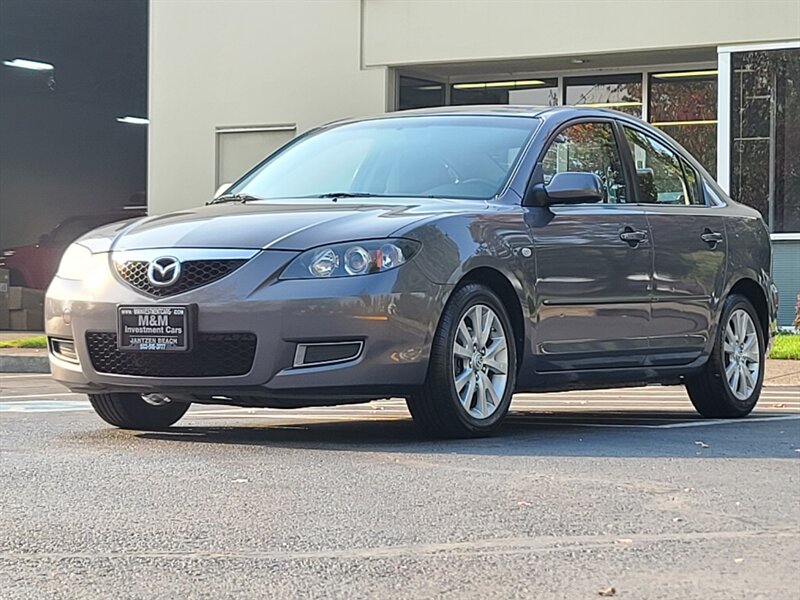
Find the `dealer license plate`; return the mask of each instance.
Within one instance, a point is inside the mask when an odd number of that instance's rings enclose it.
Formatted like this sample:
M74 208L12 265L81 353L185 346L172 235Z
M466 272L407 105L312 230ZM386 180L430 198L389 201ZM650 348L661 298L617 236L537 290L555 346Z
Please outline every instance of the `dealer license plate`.
M189 315L188 306L118 306L118 348L122 351L165 352L178 352L190 350Z

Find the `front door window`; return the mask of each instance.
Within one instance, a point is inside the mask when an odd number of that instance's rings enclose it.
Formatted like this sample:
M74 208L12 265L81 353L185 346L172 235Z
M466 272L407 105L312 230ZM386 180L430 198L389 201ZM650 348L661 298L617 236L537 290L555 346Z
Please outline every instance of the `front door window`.
M612 124L605 122L587 122L569 126L560 133L546 152L542 162L544 179L546 185L557 172L586 172L595 174L602 180L604 191L603 203L627 203L626 183Z

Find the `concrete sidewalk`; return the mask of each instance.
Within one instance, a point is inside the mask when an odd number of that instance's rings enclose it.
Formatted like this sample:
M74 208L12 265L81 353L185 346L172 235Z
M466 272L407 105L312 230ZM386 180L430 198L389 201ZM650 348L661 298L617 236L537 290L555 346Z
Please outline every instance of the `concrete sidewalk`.
M16 349L0 348L0 373L49 373L49 366L46 349ZM45 335L43 331L19 331L1 330L0 335L0 341L5 341Z
M0 380L2 377L1 373L48 373L50 372L46 349L8 349L0 348Z
M800 360L784 360L768 359L766 362L766 369L764 385L800 385Z
M0 341L5 341L24 338L35 336L42 336L46 334L42 331L20 331L0 330Z

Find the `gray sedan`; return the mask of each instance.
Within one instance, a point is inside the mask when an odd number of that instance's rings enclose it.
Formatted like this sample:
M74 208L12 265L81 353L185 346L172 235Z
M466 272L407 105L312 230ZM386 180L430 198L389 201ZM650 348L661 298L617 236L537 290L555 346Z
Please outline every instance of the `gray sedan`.
M699 164L669 137L635 118L599 109L511 107L448 107L332 124L306 133L268 157L207 206L106 226L79 239L66 252L46 299L46 324L53 376L73 391L87 393L100 418L120 428L159 429L173 425L193 403L282 408L362 402L389 396L405 397L414 419L430 434L448 436L486 435L499 428L515 391L583 389L651 384L685 385L698 412L707 417L741 417L752 411L761 390L765 352L776 310L769 237L759 213L730 199Z

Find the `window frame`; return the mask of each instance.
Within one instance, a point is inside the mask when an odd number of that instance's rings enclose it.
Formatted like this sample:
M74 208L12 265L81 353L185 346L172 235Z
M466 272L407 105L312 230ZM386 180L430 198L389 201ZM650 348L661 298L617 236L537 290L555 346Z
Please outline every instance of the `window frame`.
M624 128L626 127L656 141L672 152L677 159L681 167L682 178L686 187L690 188L686 175L685 166L690 167L695 174L695 180L694 191L697 198L702 198L703 202L699 204L655 204L642 202L640 198L638 177L634 177L636 170L633 153L629 147L626 157L626 166L635 182L635 190L636 204L641 206L677 209L694 208L698 209L707 208L712 208L703 183L705 179L702 173L692 163L689 157L668 140L663 137L658 130L649 131L644 127L626 120L615 119L620 139L624 139L627 145L627 138L625 138Z
M579 116L563 122L550 133L543 144L532 169L529 186L540 184L544 185L543 168L543 162L547 153L558 136L564 131L572 126L587 123L599 123L608 124L611 128L626 187L626 198L631 198L630 192L633 182L628 164L625 155L622 151L620 132L618 125L618 120L611 116ZM607 202L575 203L580 206L587 204L606 206L630 206L638 204L638 184L634 193L636 202L628 202L612 204Z
M692 202L686 206L708 207L708 200L700 183L701 176L697 170L682 156L680 154L676 154L681 164L682 169L687 186L688 188L689 180L686 173L690 170L694 175L694 181L693 190L695 199L702 199L702 203L696 203Z

